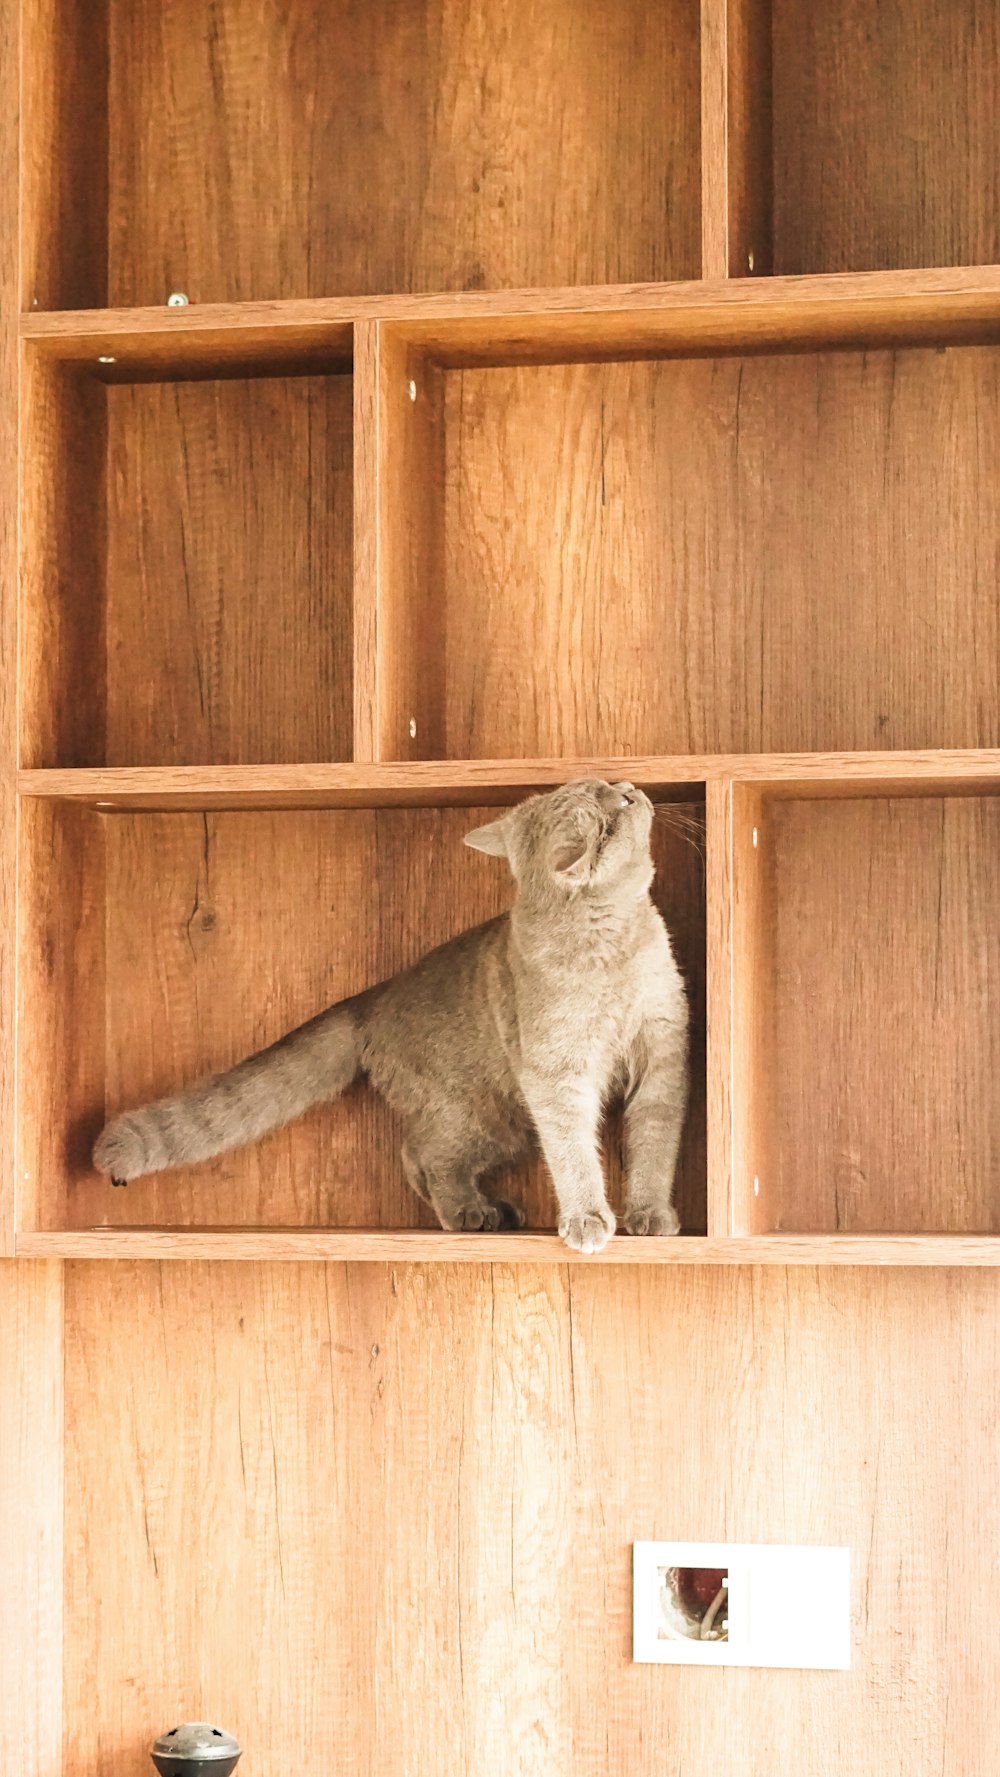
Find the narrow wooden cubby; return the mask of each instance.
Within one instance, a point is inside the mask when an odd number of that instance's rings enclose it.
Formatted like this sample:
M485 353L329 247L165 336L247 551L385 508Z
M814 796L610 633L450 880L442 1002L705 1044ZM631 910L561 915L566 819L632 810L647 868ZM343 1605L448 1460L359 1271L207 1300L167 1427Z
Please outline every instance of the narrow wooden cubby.
M993 492L1000 474L1000 352L994 347L896 348L600 361L600 344L563 362L510 362L516 342L490 343L460 327L384 324L378 383L386 441L380 494L382 649L380 661L378 756L384 759L804 752L995 746L1000 743L995 576L1000 520Z
M220 376L203 360L147 370L119 367L112 352L86 367L29 352L24 376L20 759L26 767L182 765L351 759L353 743L353 390L348 342L345 359L322 374L222 363Z
M640 0L595 9L562 0L539 11L527 1L427 0L401 7L390 0L307 0L292 12L274 0L207 18L164 0L137 7L110 0L71 0L67 6L38 6L25 63L28 201L23 249L26 308L161 305L175 291L199 303L399 291L611 283L700 275L699 0L672 0L651 10Z
M996 885L1000 854L1000 795L940 792L932 783L922 795L903 784L733 786L732 797L734 1010L733 1230L736 1234L807 1233L822 1235L996 1235L1000 1230L1000 1110L995 1085L1000 1057L1000 954L996 941Z
M19 1226L26 1233L101 1227L436 1228L436 1221L405 1184L399 1161L399 1131L379 1100L362 1087L264 1142L203 1167L159 1175L117 1191L90 1167L90 1147L106 1116L231 1064L333 1002L375 984L458 932L511 904L507 866L465 849L461 836L491 814L475 808L107 814L40 797L23 802L20 1005ZM705 805L696 799L659 805L653 836L659 900L689 988L692 1018L692 1095L676 1194L686 1233L706 1232L705 1083ZM533 1228L553 1228L556 1204L543 1167L535 1163L510 1182ZM610 1133L609 1158L615 1179L620 1172L617 1128Z
M1000 26L994 9L972 0L915 0L903 7L879 0L705 0L703 83L705 144L704 276L802 275L994 264L1000 256Z

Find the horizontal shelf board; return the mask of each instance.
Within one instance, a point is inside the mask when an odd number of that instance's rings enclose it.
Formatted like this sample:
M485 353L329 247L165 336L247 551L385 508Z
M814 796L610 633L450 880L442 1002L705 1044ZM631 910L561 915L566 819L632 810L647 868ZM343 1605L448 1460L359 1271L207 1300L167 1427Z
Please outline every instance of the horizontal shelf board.
M1000 787L1000 749L882 753L733 755L385 763L167 767L20 771L17 782L21 796L69 801L112 810L195 810L217 808L352 808L499 805L583 775L633 780L662 799L697 799L706 781L731 781L758 784L775 796L846 796L989 792Z
M633 1238L618 1234L598 1256L572 1253L554 1233L456 1234L425 1230L191 1228L187 1229L146 1227L20 1233L16 1240L18 1256L75 1259L297 1260L359 1262L686 1265L853 1265L911 1267L1000 1267L1000 1235L773 1235L719 1237Z
M99 356L116 356L115 374L181 374L205 364L283 362L289 368L348 351L352 323L379 319L405 327L417 345L446 364L544 362L562 359L867 344L965 342L1000 337L1000 266L810 276L412 296L340 298L162 308L31 312L21 317L21 337L35 349L68 362L92 365Z

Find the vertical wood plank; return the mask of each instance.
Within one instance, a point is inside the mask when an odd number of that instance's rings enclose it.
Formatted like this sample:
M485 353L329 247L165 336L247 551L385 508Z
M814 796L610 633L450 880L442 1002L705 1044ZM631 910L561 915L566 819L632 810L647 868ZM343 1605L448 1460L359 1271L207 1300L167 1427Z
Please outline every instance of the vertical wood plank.
M725 1236L732 1232L733 1135L732 1065L733 1059L733 939L731 858L733 785L728 781L710 781L706 786L706 863L707 1093L707 1229L709 1236Z
M768 1218L768 1139L771 1131L770 1102L771 1072L770 1043L771 1015L768 919L770 874L769 836L764 799L754 786L732 785L731 855L732 957L731 1019L732 1023L731 1101L732 1115L732 1173L730 1233L754 1233L772 1225Z
M367 346L368 363L374 354L377 395L375 483L377 758L402 760L440 757L444 750L444 688L446 657L442 554L443 548L442 496L444 470L443 377L431 361L411 347L404 332L378 322L369 329L376 339ZM364 567L371 578L371 542Z
M728 0L701 0L701 277L711 281L726 279L729 268L729 123L727 85L728 55Z
M380 329L377 322L357 322L354 327L353 376L354 387L353 408L354 517L353 524L353 757L356 762L372 762L379 758L379 663L380 483L380 418L379 373Z
M63 1632L63 1267L59 1262L0 1261L0 1638L0 1770L12 1777L55 1777L63 1772L62 1650Z

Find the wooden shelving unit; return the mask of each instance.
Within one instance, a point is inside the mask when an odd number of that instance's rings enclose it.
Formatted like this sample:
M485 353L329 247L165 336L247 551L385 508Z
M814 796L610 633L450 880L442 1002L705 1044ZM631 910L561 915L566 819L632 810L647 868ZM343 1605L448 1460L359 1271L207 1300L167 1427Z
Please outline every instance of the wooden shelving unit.
M114 1196L90 1172L86 1152L106 1111L237 1055L505 902L505 884L460 849L466 810L502 803L586 771L635 777L659 803L660 893L692 987L696 1043L692 1113L679 1190L691 1239L670 1262L793 1258L799 1236L829 1263L875 1263L917 1250L936 1265L992 1252L994 997L960 921L988 922L1000 749L995 610L978 499L1000 457L989 413L1000 331L1000 270L980 267L431 296L340 297L22 315L19 948L17 1160L6 1244L20 1252L136 1252L112 1227L148 1217L150 1252L199 1252L197 1225L218 1218L213 1247L301 1235L298 1252L445 1254L437 1234L377 1231L422 1217L385 1160L392 1133L357 1100L197 1177L161 1179ZM968 1072L954 1071L932 1032L894 1114L865 1129L846 1033L867 1016L870 1066L895 1065L883 1035L896 1016L921 1032L919 953L950 981L949 1017L970 997ZM870 930L870 978L847 960L817 1056L798 994L837 977L831 958L852 934L851 901ZM947 476L923 424L934 409L977 420L976 445L955 421ZM905 931L871 884L894 856ZM553 1208L537 1170L525 1183L531 1222L544 1228ZM508 1263L543 1251L524 1235L493 1247ZM660 1262L656 1242L627 1248L627 1262ZM305 944L294 909L319 909ZM791 903L813 896L815 934Z
M142 1777L150 1739L170 1718L218 1716L245 1741L247 1769L383 1777L652 1777L666 1770L992 1773L997 1662L980 1603L1000 1550L992 1499L1000 1365L1000 952L995 939L1000 820L1000 12L975 0L615 0L216 0L0 0L0 1771L21 1777ZM692 994L693 1074L675 1241L615 1239L596 1260L564 1249L541 1168L512 1181L529 1214L519 1235L443 1235L401 1180L396 1130L363 1090L242 1155L113 1191L88 1161L104 1115L234 1059L509 902L504 870L461 845L478 813L582 772L632 776L654 794L658 893ZM709 1709L704 1677L629 1666L629 1541L673 1534L853 1546L856 1656L849 1675L739 1674Z

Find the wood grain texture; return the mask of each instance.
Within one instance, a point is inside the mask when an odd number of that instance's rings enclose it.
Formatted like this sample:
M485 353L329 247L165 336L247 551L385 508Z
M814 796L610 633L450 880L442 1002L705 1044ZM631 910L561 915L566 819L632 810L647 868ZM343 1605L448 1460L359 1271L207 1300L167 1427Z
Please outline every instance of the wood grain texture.
M505 362L641 355L678 349L746 349L755 343L834 345L994 337L1000 313L1000 267L987 265L706 281L571 286L437 294L299 298L197 304L184 307L125 307L26 313L20 317L20 335L35 353L93 367L100 353L115 353L118 369L178 371L210 368L217 353L220 364L287 358L347 360L351 323L380 320L405 328L418 346L446 362Z
M11 2L4 8L13 28L20 16L23 57L14 52L3 60L11 82L16 82L20 58L22 126L21 222L22 296L18 306L28 310L90 307L108 302L108 20L106 7L91 0L24 0L20 8ZM17 127L18 109L16 91L7 110L12 129ZM16 250L17 228L8 237L9 248Z
M12 1254L16 1216L14 1073L16 1020L15 996L17 799L16 795L17 725L16 655L17 651L19 388L19 352L15 317L18 304L18 241L19 181L17 78L20 50L20 13L8 5L0 16L0 1258Z
M620 1233L596 1256L571 1252L555 1233L522 1232L500 1235L449 1234L424 1228L378 1229L108 1226L83 1229L28 1231L17 1234L16 1250L21 1259L227 1261L417 1265L590 1266L668 1267L837 1266L904 1269L991 1269L1000 1266L1000 1236L948 1234L882 1235L774 1234L632 1238Z
M702 0L700 57L701 75L701 275L704 280L719 280L728 277L729 196L728 189L729 143L727 0Z
M436 694L444 645L440 589L442 536L439 507L444 447L441 407L442 378L424 354L415 351L404 336L377 323L360 323L356 329L357 375L365 379L357 401L357 426L366 435L355 488L360 533L356 558L356 607L361 625L355 654L358 683L355 753L356 759L416 759L439 756L443 747L441 702Z
M771 1159L760 1190L768 1228L850 1233L888 1231L996 1232L1000 1225L1000 1111L995 1086L1000 1060L1000 954L996 941L996 884L1000 850L1000 801L776 803L770 808L771 888L770 946L774 1013Z
M1000 749L928 750L921 751L745 755L583 756L546 759L437 760L335 765L22 770L16 779L21 796L119 809L304 808L312 807L501 806L579 776L597 775L614 782L628 776L657 801L698 801L704 784L735 781L759 785L769 796L835 798L873 795L978 794L1000 785Z
M806 355L702 362L464 371L446 378L444 736L449 757L512 755L996 745L1000 737L995 665L1000 644L994 577L1000 530L989 490L1000 473L1000 353L979 347L965 351Z
M66 1646L67 1777L142 1777L151 1725L202 1712L228 1721L261 1771L292 1761L305 1777L324 1777L349 1746L351 1771L434 1777L441 1771L521 1777L717 1768L739 1777L805 1769L819 1777L920 1769L955 1777L993 1777L997 1647L976 1631L977 1581L1000 1557L992 1495L1000 1348L993 1275L688 1272L491 1268L72 1265L67 1272L66 1600L75 1631ZM851 1549L853 1668L848 1674L740 1673L705 1674L632 1666L630 1544L636 1536L845 1544ZM948 1574L948 1633L927 1606Z
M350 758L352 742L352 392L349 378L333 377L116 387L107 390L109 511L107 580L109 765L239 763Z
M921 0L906 6L869 0L837 0L819 7L802 0L773 0L775 269L783 273L994 263L1000 253L1000 14L981 0Z
M729 1017L732 1043L730 1056L731 1166L728 1233L758 1235L771 1228L768 1183L772 1170L772 1151L781 1143L783 1132L775 1127L772 1112L779 1062L774 1043L773 944L769 919L773 905L772 889L774 854L769 825L771 804L757 785L732 785L730 808L730 926L731 968Z
M100 816L58 804L36 803L34 810L24 995L25 1168L34 1182L23 1228L87 1228L99 1224L389 1227L438 1225L402 1180L397 1127L376 1096L363 1087L263 1143L195 1170L164 1174L116 1191L89 1169L87 1152L104 1116L224 1068L330 1004L391 975L449 937L510 905L510 879L502 863L470 853L460 840L487 812L422 810L371 813ZM703 836L697 810L661 809L654 831L659 897L689 987L692 1011L692 1099L680 1165L678 1201L688 1231L705 1229L705 934ZM552 1227L556 1207L544 1168L536 1162L513 1179L532 1226ZM73 1142L59 1108L68 1069L75 1081ZM100 882L93 847L104 861L105 900L92 907ZM98 953L83 967L98 941L106 946L106 975L97 975ZM612 1178L618 1177L618 1141L614 1129L609 1142Z
M0 1697L0 1769L22 1777L52 1777L63 1770L64 1719L62 1706L63 1584L63 1265L2 1260L0 1264L0 1574Z
M771 151L771 53L769 0L703 0L701 54L702 102L702 276L709 280L771 273L772 196Z
M706 1108L707 1130L707 1230L711 1237L726 1237L732 1232L733 1102L738 1083L734 1078L733 1019L735 989L732 860L733 785L727 781L706 783L706 995L707 1017Z
M20 589L18 633L20 726L18 758L27 767L62 765L71 768L105 761L107 722L107 658L104 590L107 558L107 425L103 389L90 379L35 359L27 362L23 385L20 498Z
M108 285L112 303L162 303L177 288L197 302L347 293L611 282L698 274L698 7L694 0L674 0L651 13L641 2L583 10L565 0L538 13L524 0L497 10L486 1L431 0L402 9L391 0L339 0L333 8L308 0L248 0L198 19L174 5L140 8L109 0L109 114Z
M106 1065L104 1001L106 986L106 895L105 854L100 818L68 805L36 803L21 807L19 854L16 1159L18 1228L64 1226L72 1212L71 1181L89 1167L90 1150L101 1125Z
M732 277L769 274L773 268L773 180L771 0L727 0L727 172L728 196L727 273ZM717 7L722 0L711 0Z

